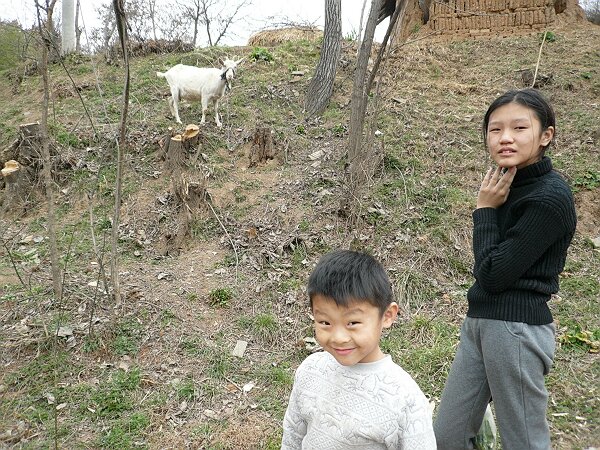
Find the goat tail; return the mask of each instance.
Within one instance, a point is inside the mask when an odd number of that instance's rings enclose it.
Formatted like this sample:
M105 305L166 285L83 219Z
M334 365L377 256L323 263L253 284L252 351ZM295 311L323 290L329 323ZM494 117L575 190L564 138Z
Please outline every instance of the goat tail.
M156 75L161 78L165 78L166 76L166 74L162 72L158 72L157 70Z

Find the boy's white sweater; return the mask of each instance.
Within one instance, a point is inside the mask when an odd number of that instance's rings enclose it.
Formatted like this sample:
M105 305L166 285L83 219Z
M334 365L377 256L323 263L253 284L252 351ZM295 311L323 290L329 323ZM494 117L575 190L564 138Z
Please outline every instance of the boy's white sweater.
M330 450L354 448L364 450L377 449L436 450L431 413L427 399L413 379L388 356L376 362L344 366L339 364L330 353L321 352L309 356L297 369L293 388L284 420L282 450L301 449Z

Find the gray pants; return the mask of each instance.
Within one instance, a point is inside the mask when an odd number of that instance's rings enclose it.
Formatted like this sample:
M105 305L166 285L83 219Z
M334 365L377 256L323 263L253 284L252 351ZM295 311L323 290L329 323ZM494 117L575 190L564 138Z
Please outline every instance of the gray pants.
M503 450L550 450L550 437L546 414L548 394L544 384L544 375L548 374L552 365L555 347L555 328L554 324L542 325L529 325L524 323L466 317L462 326L459 346L444 389L434 425L438 450L454 450L473 449L473 439L480 427L487 404L492 397Z

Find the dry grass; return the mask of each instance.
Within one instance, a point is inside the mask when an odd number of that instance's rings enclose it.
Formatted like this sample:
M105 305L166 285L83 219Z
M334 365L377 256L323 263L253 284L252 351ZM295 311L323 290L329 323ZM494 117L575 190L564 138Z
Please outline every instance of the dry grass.
M285 28L264 30L254 34L249 39L247 45L254 47L258 46L267 47L271 47L279 45L286 42L297 41L302 41L317 42L321 40L323 36L323 32L317 28L313 27L289 27Z

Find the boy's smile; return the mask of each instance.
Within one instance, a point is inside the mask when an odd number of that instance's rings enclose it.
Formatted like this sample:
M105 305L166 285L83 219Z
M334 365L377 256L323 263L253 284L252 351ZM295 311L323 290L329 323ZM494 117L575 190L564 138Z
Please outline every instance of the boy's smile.
M342 365L349 366L359 363L369 363L382 359L384 355L379 346L382 330L391 326L395 319L398 311L397 303L391 303L382 316L379 309L366 301L356 301L347 306L338 306L333 299L317 294L312 299L316 338L320 345Z

